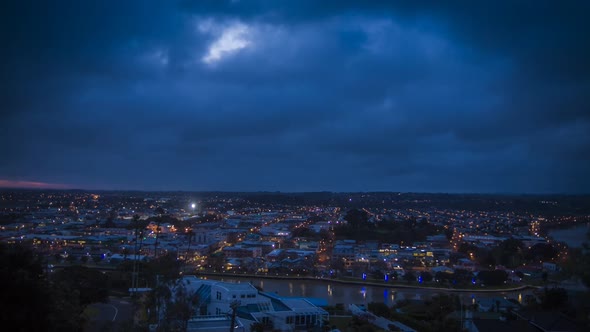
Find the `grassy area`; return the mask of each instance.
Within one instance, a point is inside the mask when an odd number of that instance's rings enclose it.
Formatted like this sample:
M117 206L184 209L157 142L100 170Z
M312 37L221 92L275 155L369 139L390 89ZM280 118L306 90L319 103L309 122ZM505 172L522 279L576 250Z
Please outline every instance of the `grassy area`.
M96 316L99 312L100 311L96 308L90 305L91 306L87 306L83 312L82 315L86 320L88 320Z
M351 321L352 317L335 317L331 316L329 320L329 325L330 327L334 326L341 331L345 332L348 328L349 322Z
M350 321L351 323L352 317L332 317L331 315L329 322L329 326L330 328L334 327L338 329L343 332L350 332L355 331L355 327L353 326L354 327L349 326ZM379 332L383 332L386 331L376 326L368 324L373 327L373 331Z

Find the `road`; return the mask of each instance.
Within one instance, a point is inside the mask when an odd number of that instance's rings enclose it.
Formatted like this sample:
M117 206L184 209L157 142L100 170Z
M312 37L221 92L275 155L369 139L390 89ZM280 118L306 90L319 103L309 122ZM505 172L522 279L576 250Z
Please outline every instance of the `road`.
M131 302L129 298L124 298L110 297L108 303L96 303L89 305L88 311L92 313L84 331L87 332L112 331L122 331L126 329L123 326L129 326L132 319L132 314L133 310Z

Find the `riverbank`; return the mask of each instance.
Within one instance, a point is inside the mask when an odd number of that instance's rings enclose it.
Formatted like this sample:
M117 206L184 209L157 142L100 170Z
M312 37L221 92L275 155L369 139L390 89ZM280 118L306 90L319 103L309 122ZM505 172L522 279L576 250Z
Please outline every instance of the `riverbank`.
M350 280L331 278L327 278L300 276L258 275L260 274L242 274L211 272L199 272L194 274L198 276L229 278L254 279L268 279L279 280L302 281L317 281L329 283L336 283L350 285L366 286L383 287L397 289L420 290L428 290L449 292L486 293L495 293L521 291L531 289L537 289L541 287L530 285L523 285L516 287L488 288L452 288L424 285L418 285L394 283L377 282L364 280L362 281Z
M581 223L573 226L557 228L548 230L547 235L554 240L560 242L565 242L569 247L576 248L583 248L583 243L588 242L588 234L590 234L590 223Z

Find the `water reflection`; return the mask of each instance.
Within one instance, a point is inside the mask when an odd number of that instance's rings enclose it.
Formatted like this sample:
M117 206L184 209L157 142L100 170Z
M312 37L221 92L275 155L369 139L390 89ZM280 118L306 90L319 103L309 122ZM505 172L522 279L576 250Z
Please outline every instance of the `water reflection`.
M340 303L347 305L352 303L359 304L374 302L382 302L388 305L391 305L398 301L405 299L410 299L425 300L441 291L424 289L404 289L387 287L355 285L306 280L301 281L263 279L239 279L209 277L209 279L215 279L229 282L250 283L261 288L267 292L275 293L281 296L300 296L326 299L329 305L334 305ZM514 292L488 293L455 293L467 300L471 297L471 303L477 302L479 298L499 297L512 298L522 303L523 294L526 295L527 291ZM294 283L298 286L294 288Z

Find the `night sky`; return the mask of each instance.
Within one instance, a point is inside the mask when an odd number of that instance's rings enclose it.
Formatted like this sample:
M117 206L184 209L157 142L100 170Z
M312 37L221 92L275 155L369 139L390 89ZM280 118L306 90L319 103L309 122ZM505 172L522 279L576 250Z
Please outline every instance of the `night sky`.
M365 191L523 193L589 193L590 183L590 1L394 1L294 0L241 1L105 0L38 1L12 0L0 4L0 187L223 191Z

